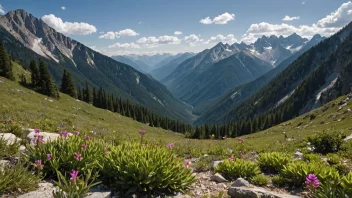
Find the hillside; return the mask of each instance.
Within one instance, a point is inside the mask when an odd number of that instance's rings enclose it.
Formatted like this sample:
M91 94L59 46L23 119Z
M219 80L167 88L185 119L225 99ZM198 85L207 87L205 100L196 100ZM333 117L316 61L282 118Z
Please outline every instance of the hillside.
M67 69L72 75L77 87L83 87L86 80L91 86L98 88L101 87L114 95L123 99L127 99L135 103L139 103L160 114L175 119L180 119L187 121L190 117L186 110L186 106L175 98L172 95L162 84L127 65L116 61L91 49L84 45L56 31L41 20L22 10L11 11L5 15L0 17L0 35L6 48L10 55L19 59L22 64L28 66L30 61L41 59L45 61L55 81L60 82L64 69Z

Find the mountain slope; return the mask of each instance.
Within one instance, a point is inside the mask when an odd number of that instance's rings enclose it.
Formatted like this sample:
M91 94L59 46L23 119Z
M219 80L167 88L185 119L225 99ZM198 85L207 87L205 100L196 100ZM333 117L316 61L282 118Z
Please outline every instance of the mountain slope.
M135 54L125 55L123 56L133 61L137 62L141 62L146 65L148 65L148 70L145 72L149 72L148 73L160 67L164 64L163 61L169 62L169 61L173 59L174 55L167 53L161 53L163 54L145 55L139 55Z
M164 78L173 72L177 67L181 63L189 58L193 57L195 55L192 53L184 53L179 56L175 58L163 65L159 68L152 71L150 73L155 79L160 80ZM162 62L164 62L163 60Z
M57 32L46 24L40 19L34 17L23 10L10 11L5 16L0 16L0 35L9 53L20 60L25 65L29 65L29 62L34 59L43 59L47 64L56 82L60 82L64 68L71 72L77 86L82 86L86 80L93 86L97 87L101 87L118 97L139 103L162 115L166 115L176 119L188 120L189 115L185 109L185 105L174 98L167 88L155 80L139 72L127 65L116 61L95 51L76 41Z
M334 35L320 43L303 54L286 69L255 94L242 102L237 104L227 113L218 118L214 117L214 122L223 122L243 119L247 119L251 117L256 117L260 114L277 116L284 121L318 107L325 102L320 98L331 91L337 93L329 99L333 99L342 94L346 93L350 84L350 80L345 81L349 71L351 59L352 37L351 32L352 28L352 24L350 24ZM343 85L342 87L337 87L338 84Z
M326 38L319 35L315 35L307 44L294 54L282 62L276 67L265 74L254 80L250 82L240 86L236 87L230 91L226 94L212 101L209 101L200 105L193 110L193 114L194 113L200 116L197 121L198 124L209 122L212 122L213 119L222 115L231 109L231 107L241 102L250 96L255 93L275 77L290 65L294 61L305 52Z
M146 72L150 70L148 65L142 62L143 61L136 60L132 60L128 58L125 56L111 56L111 58L117 61L131 66L137 70L143 73L148 73Z

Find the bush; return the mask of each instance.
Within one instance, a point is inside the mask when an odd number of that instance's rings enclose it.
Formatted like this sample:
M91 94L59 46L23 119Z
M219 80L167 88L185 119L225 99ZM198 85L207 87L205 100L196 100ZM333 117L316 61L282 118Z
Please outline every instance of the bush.
M308 154L304 154L303 159L304 161L311 162L323 162L322 158L321 160L321 155L317 154L310 153Z
M334 168L338 171L340 175L347 175L350 171L349 167L347 165L343 164L339 164L341 163L333 165Z
M264 153L260 154L258 158L257 157L257 162L259 166L263 172L272 173L276 173L280 172L283 167L293 160L291 156L288 154L286 154L278 152L273 152L271 153Z
M269 177L262 174L258 174L260 175L257 175L253 177L252 176L251 182L255 185L259 186L263 186L267 185L270 179L269 178Z
M199 161L196 162L191 164L191 166L194 172L204 172L209 171L211 167L212 158L211 156L203 157L204 156L200 157Z
M120 191L124 194L130 194L137 193L150 194L159 191L185 191L189 185L195 182L196 178L192 175L192 171L190 168L186 168L183 161L182 162L176 159L170 151L158 146L152 146L148 145L140 147L140 144L126 143L113 147L104 159L101 168L103 183L111 187L115 190Z
M0 169L0 195L6 193L15 193L20 191L21 193L30 191L34 190L38 187L39 177L28 171L28 169L21 164L16 164L18 165L8 167L8 166L1 168Z
M7 143L8 142L4 140L3 137L0 137L0 159L4 158L5 157L13 156L19 153L19 147L20 147L19 143L16 143L8 145Z
M344 175L341 180L341 184L343 191L349 196L347 197L352 197L352 172L349 172L349 174L345 176Z
M338 184L340 179L338 171L331 167L325 165L325 164L317 162L311 162L295 161L285 166L280 175L286 179L287 179L288 183L291 185L299 187L303 185L308 174L315 174L321 182L329 181Z
M0 124L0 133L11 133L15 135L17 137L24 138L24 134L21 126L17 124L16 123L11 121L8 121L2 124Z
M308 140L315 149L314 151L320 153L324 154L338 152L340 149L344 141L342 140L346 137L340 134L326 133L324 131L324 133L317 135L313 137L308 137Z
M240 177L244 178L249 179L261 173L260 169L259 168L255 163L241 159L232 160L226 159L228 160L225 160L217 166L215 167L215 171L220 173L222 174L229 179L234 180L235 180Z
M285 186L287 181L286 180L286 179L278 175L277 175L272 178L272 182L273 186L281 188L279 187L281 187Z
M327 160L330 165L332 165L339 164L340 162L340 157L336 154L329 153L326 157L327 157Z
M85 140L85 136L75 135L74 136L62 137L55 141L51 141L44 144L40 143L36 145L28 147L29 155L29 161L32 163L38 160L42 160L44 167L43 172L48 176L56 175L56 170L57 170L64 174L69 172L73 170L77 170L83 172L88 169L94 170L98 170L98 164L101 159L105 154L104 149L104 142L96 139ZM50 154L50 157L48 158L47 154ZM86 148L82 148L84 144Z

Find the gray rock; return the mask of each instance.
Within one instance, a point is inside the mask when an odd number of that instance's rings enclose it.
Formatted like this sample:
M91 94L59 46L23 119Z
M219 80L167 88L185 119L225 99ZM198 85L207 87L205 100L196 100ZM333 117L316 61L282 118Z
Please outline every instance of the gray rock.
M352 135L348 136L344 139L344 141L348 141L348 140L352 139Z
M297 150L293 155L294 158L297 159L302 159L304 154L299 150Z
M28 151L27 150L25 146L23 145L22 144L19 148L19 151L24 152Z
M221 163L224 161L213 161L211 164L211 169L213 169Z
M49 141L53 141L57 140L60 136L60 135L55 133L41 132L38 134L35 133L34 130L35 129L29 129L30 133L27 136L28 141L30 144L34 144L34 142L32 141L35 137L35 135L37 135L43 136L43 141L45 142Z
M11 162L7 160L0 160L0 170L3 170L4 167L10 166Z
M53 191L56 191L56 189L52 183L44 182L40 183L39 184L39 188L35 191L30 192L19 196L18 198L49 198L53 197Z
M88 195L84 198L107 198L111 197L111 192L109 191L105 191L107 192L92 192L88 193Z
M286 194L278 193L269 191L265 189L257 187L231 187L228 191L228 195L232 198L299 198L299 196L297 196Z
M228 182L227 181L221 174L217 173L213 175L209 178L213 181L215 181L220 183L224 182Z
M236 181L231 184L231 187L249 187L251 186L249 182L242 178L238 178Z
M0 139L4 139L7 143L7 145L11 145L15 143L19 143L22 139L21 138L17 138L14 134L10 133L0 133Z

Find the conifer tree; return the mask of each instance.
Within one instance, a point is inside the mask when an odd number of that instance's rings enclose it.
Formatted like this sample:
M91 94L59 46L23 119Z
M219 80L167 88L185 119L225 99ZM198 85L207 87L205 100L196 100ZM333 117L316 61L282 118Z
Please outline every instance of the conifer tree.
M41 93L50 97L59 98L59 96L58 91L53 83L53 81L49 71L45 63L41 60L39 62L39 90Z
M92 103L92 94L87 81L86 81L85 85L85 89L83 91L83 101L87 102L88 103Z
M62 92L69 95L70 96L74 98L78 97L77 96L77 92L75 87L74 82L70 73L65 69L63 74L61 87L60 90Z
M2 42L0 42L0 76L2 76L10 80L15 80L14 75L12 69L12 63L10 58Z
M37 87L38 89L39 85L40 79L39 81L40 76L38 67L35 60L32 60L30 64L31 78L31 84L32 88L36 89Z

